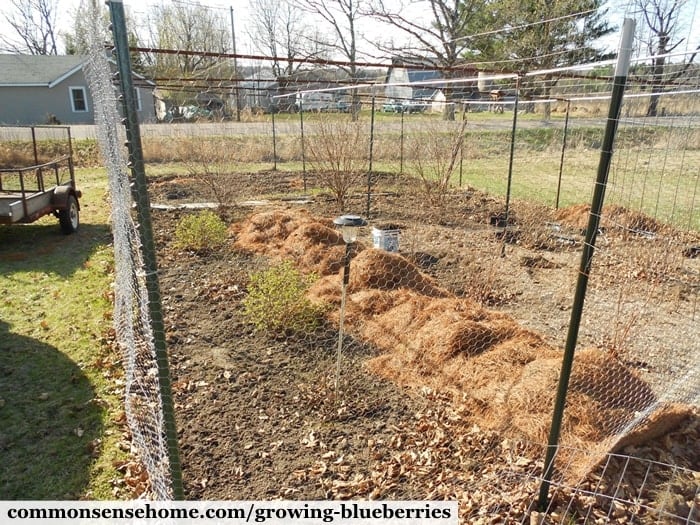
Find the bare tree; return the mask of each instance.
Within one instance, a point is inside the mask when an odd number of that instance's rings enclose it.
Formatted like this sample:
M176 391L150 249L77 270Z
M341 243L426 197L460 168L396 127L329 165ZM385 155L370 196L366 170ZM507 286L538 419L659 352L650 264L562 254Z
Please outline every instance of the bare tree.
M153 47L186 51L199 51L211 53L227 53L230 49L232 40L229 21L222 12L194 3L174 3L153 6L150 13L151 21L151 43ZM214 57L198 55L172 54L158 53L155 58L154 69L157 75L188 77L208 69L220 61Z
M348 66L344 68L349 77L351 82L356 82L358 78L357 60L358 56L358 37L357 22L365 11L365 0L294 0L296 5L303 10L324 20L329 26L332 39L327 42L317 41L320 46L327 47L339 55L348 62ZM359 93L353 89L352 94L351 111L352 119L357 120L360 108Z
M250 6L251 16L251 25L248 32L251 39L261 53L273 58L272 65L273 72L276 77L292 75L298 68L300 64L299 59L314 58L318 57L318 51L312 43L317 39L305 37L313 31L303 21L304 13L290 3L280 0L251 0Z
M97 0L80 0L79 4L72 12L72 29L59 32L64 42L66 55L72 55L89 54L91 47L91 40L96 35L91 35L94 23L97 22L99 27L103 28L106 34L110 21L109 12L105 5ZM129 47L141 47L138 37L134 29L138 26L127 7L125 10ZM133 50L130 54L133 72L144 74L145 70L141 54ZM94 12L96 20L90 19ZM90 12L90 16L85 15Z
M663 90L665 85L676 80L685 74L700 50L700 44L693 53L681 66L668 73L669 63L667 55L677 49L686 39L678 37L679 26L683 19L683 7L687 4L687 0L637 0L637 6L641 11L648 32L641 39L647 47L649 54L653 56L651 63L651 74L654 93L651 95L647 109L647 116L657 116L659 97L658 92Z
M66 54L72 55L87 54L91 47L91 33L93 22L85 13L89 12L97 14L99 27L104 28L105 32L109 24L109 13L107 9L104 5L98 3L94 0L81 0L79 4L72 12L72 29L61 31L60 36L64 39ZM90 9L94 11L87 11Z
M232 89L227 101L222 98L224 92L228 93L222 85L233 85L238 80L234 61L220 59L215 55L231 52L233 45L229 15L226 9L206 7L197 2L173 2L152 6L148 14L148 24L150 47L170 51L143 54L147 69L154 78L177 87L162 90L164 101L174 107L205 104L209 107L223 112L226 104L238 108L237 92ZM177 53L172 50L195 52L191 53Z
M381 50L400 57L402 63L410 66L411 63L422 66L430 66L444 70L444 74L447 78L461 74L456 68L465 63L465 56L484 47L483 39L465 37L482 31L491 27L490 12L487 8L490 0L401 0L397 3L384 0L371 0L369 15L376 19L402 31L408 38L408 42L397 45L393 43L379 45ZM417 5L423 5L425 11L430 13L431 17L417 17L411 16ZM444 116L446 120L454 120L454 104L446 104ZM447 102L451 101L453 90L448 84L444 89Z
M14 31L14 35L6 35L0 36L0 43L4 51L16 53L28 53L34 55L58 55L56 36L56 18L59 0L5 0L11 7L9 13L5 15L6 22Z

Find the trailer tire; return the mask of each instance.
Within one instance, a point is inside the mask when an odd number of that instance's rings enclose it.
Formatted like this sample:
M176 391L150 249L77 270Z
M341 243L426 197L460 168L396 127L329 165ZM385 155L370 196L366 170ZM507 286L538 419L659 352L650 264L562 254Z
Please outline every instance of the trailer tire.
M77 200L74 195L68 195L67 201L65 209L59 210L58 215L60 226L64 234L71 234L77 231L79 226L79 208Z

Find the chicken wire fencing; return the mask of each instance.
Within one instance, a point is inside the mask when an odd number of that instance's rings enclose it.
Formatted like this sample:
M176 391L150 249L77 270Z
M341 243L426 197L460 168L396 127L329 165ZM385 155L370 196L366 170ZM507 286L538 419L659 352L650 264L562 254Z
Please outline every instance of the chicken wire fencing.
M146 494L153 499L166 500L173 498L171 462L166 440L166 428L160 387L163 380L155 351L153 325L148 305L155 302L147 289L143 248L138 230L138 223L132 216L132 186L127 167L130 161L125 148L126 136L117 103L117 95L113 82L113 73L104 50L105 35L96 24L99 19L94 4L91 9L92 31L92 49L85 70L92 96L102 159L107 170L115 264L114 315L115 338L121 352L125 375L124 404L127 422L132 436L133 450L148 474L148 488Z
M322 352L308 366L317 379L276 395L310 405L334 421L358 410L357 399L373 396L352 378L360 368L435 404L418 418L419 424L384 443L392 452L371 465L369 475L348 476L327 461L299 468L286 496L304 494L299 487L313 479L327 497L383 497L409 478L426 486L420 497L458 497L462 519L473 524L498 514L509 522L590 523L628 519L643 523L694 522L698 519L697 461L692 452L697 434L699 344L698 340L700 135L697 73L690 72L680 85L664 81L641 60L630 78L620 117L576 352L548 508L535 508L575 285L610 98L611 76L564 70L555 84L550 74L465 76L468 95L451 104L455 120L442 120L445 105L401 106L401 97L379 85L359 89L363 110L349 113L334 89L316 82L295 83L292 97L283 90L257 91L278 102L270 113L244 101L254 99L232 81L222 84L219 69L205 89L206 77L169 88L171 99L181 101L164 112L164 124L142 126L143 154L149 170L149 196L156 224L172 225L158 242L161 276L174 291L178 280L188 282L197 303L207 304L220 329L210 334L186 321L182 294L164 294L165 329L178 363L205 342L215 355L232 355L252 340L267 345ZM115 299L117 330L133 382L126 398L137 447L147 466L156 497L171 497L167 453L140 248L113 89L106 63L94 53L92 91L103 96L100 138L110 173L118 287L126 296ZM211 209L229 232L224 248L188 243L177 234L185 218L203 217ZM227 391L195 377L175 383L181 422L202 402L198 389L216 399ZM350 212L369 221L349 247L332 219ZM204 90L225 102L220 112L191 114L190 105L201 108ZM228 271L196 269L209 257L228 259ZM648 116L653 81L661 84L656 116ZM242 123L224 111L232 87ZM169 261L195 259L189 269L170 268ZM206 478L189 487L194 495L214 482ZM247 444L228 451L246 458ZM242 372L225 368L222 379ZM218 317L223 302L233 309ZM658 444L663 436L676 446ZM313 448L313 434L303 444ZM222 70L230 57L219 58Z

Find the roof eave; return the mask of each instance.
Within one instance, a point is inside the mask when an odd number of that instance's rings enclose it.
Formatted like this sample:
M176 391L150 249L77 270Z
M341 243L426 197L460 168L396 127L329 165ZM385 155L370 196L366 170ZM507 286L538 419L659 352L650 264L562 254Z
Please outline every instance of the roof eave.
M47 87L47 83L0 83L0 87Z
M54 87L62 82L74 74L82 69L84 65L84 62L81 62L66 72L62 75L50 82L49 81L48 88L50 89Z

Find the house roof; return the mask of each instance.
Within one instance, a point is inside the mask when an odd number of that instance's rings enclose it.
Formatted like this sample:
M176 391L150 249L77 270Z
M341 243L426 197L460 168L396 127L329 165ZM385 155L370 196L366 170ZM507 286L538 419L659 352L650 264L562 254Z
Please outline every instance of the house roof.
M407 69L408 76L409 82L424 82L434 80L440 80L444 78L443 74L439 71L433 70Z
M0 87L45 87L52 88L81 69L88 59L86 55L34 55L0 54ZM152 87L156 85L141 75L134 73L133 77L143 80Z
M73 55L62 56L48 55L24 55L0 54L0 70L2 74L0 86L40 86L53 87L80 69L86 60L87 56Z

